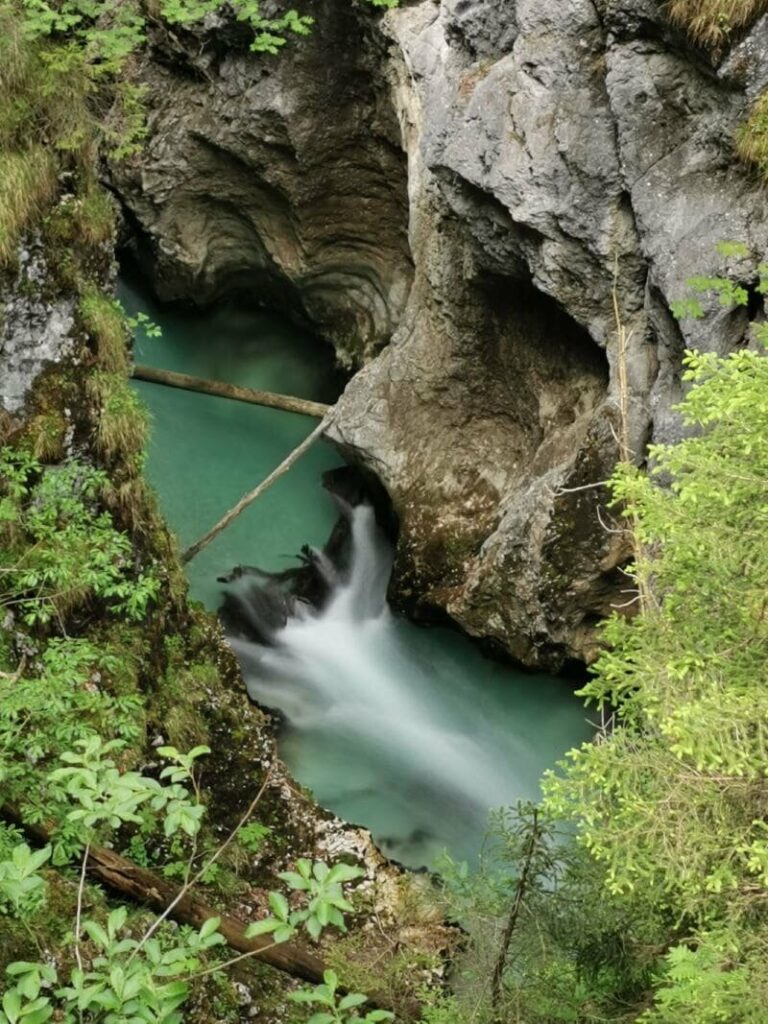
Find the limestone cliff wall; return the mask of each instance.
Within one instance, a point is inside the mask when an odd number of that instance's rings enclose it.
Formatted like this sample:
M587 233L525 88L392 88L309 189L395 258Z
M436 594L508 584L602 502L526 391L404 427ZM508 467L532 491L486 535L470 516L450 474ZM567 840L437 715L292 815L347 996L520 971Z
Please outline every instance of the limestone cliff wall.
M376 472L391 494L401 525L395 591L413 610L446 611L464 627L532 665L552 666L593 653L595 624L622 592L621 546L605 527L604 490L583 488L608 476L616 457L618 394L614 297L629 337L627 369L630 442L639 460L649 440L672 440L680 430L672 408L680 395L681 357L686 343L724 352L745 341L746 311L714 313L699 324L678 326L668 309L692 273L731 273L750 285L767 244L763 186L733 157L732 139L750 101L768 78L768 23L765 18L715 63L664 21L663 4L649 0L422 0L389 12L378 25L348 0L316 0L317 32L277 61L255 57L210 33L179 57L162 40L146 75L153 106L150 143L140 163L116 171L115 181L154 263L160 293L206 300L230 288L248 286L268 301L293 300L349 360L364 364L341 399L335 437L349 454ZM746 242L753 256L726 264L715 245L726 238Z

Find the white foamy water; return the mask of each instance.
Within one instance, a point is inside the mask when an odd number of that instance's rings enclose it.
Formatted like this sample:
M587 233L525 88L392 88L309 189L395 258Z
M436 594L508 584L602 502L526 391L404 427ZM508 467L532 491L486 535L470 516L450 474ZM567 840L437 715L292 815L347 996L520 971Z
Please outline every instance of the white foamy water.
M455 856L471 858L479 847L490 808L538 796L538 776L572 745L589 735L582 709L561 681L522 674L483 658L471 642L445 629L420 629L394 617L385 603L392 563L392 548L376 524L372 507L362 505L346 510L351 526L352 546L349 570L340 574L326 558L319 566L332 587L331 599L320 612L303 604L267 646L235 638L231 642L245 673L249 694L259 703L281 711L286 720L280 750L298 780L313 789L319 802L347 820L366 825L386 853L412 866L429 865L445 847Z

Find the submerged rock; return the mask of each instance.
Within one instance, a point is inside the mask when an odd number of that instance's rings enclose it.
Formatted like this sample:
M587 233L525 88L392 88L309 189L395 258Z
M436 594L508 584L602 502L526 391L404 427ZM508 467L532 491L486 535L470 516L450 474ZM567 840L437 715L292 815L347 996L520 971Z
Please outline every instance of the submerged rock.
M444 614L527 664L552 667L593 656L596 624L622 596L622 539L607 529L604 481L615 463L620 406L627 411L630 448L641 461L648 440L673 441L681 432L673 409L681 394L681 356L686 343L723 352L744 341L748 311L717 311L701 322L677 324L669 310L691 274L731 274L753 283L768 234L761 184L733 157L731 139L757 90L765 85L766 47L762 21L717 65L664 22L662 3L632 0L423 0L386 13L377 37L367 11L319 0L308 5L317 20L313 36L273 61L194 40L182 69L178 55L146 71L154 108L151 139L141 164L114 175L153 261L160 293L206 300L246 285L266 301L296 304L337 345L341 359L366 362L340 400L333 435L346 452L384 482L401 522L394 593L415 612ZM753 256L729 261L715 249L724 238L744 241ZM625 375L618 371L616 314L627 332Z

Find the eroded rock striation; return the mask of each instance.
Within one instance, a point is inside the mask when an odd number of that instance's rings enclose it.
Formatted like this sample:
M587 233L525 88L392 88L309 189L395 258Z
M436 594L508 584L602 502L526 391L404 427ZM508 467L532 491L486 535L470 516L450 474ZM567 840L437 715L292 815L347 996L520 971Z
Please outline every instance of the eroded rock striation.
M164 299L190 298L203 304L233 291L303 314L332 340L343 363L358 364L388 341L405 305L412 274L407 235L405 164L386 84L369 73L383 59L384 41L371 21L357 19L347 3L325 1L315 4L316 24L310 37L294 45L287 60L250 55L246 40L224 21L186 39L183 47L164 36L145 72L152 107L150 139L139 163L116 167L113 178L131 218L140 224L158 293Z
M530 665L552 667L593 654L595 626L622 590L620 539L606 529L604 480L616 460L620 408L627 412L629 445L640 460L649 440L673 440L681 430L672 409L681 392L681 357L685 344L725 351L745 341L747 311L714 313L701 322L677 324L668 310L689 275L730 273L750 286L768 234L762 187L732 156L733 133L768 76L768 25L765 18L716 62L667 24L657 0L422 0L391 11L374 27L370 13L341 0L317 0L315 34L276 62L208 44L147 68L153 107L151 140L139 165L116 172L114 180L151 255L161 295L206 299L246 286L270 301L294 301L349 361L364 363L339 402L334 438L353 458L377 472L401 519L395 595L416 610L446 612L461 626ZM724 238L745 241L754 257L729 260L715 249ZM617 314L628 338L624 360L617 356Z

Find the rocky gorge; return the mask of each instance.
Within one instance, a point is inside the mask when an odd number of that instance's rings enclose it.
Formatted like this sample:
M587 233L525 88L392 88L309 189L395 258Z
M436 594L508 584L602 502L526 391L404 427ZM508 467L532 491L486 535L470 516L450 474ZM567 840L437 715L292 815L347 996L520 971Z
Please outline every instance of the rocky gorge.
M0 1L0 912L0 1019L215 1021L466 1024L762 1022L768 998L765 663L768 657L765 534L768 451L765 182L768 178L768 0L305 0L298 14L283 0Z
M768 233L757 177L733 153L733 136L765 82L766 17L716 57L692 45L655 0L568 0L556 7L541 0L424 0L389 11L376 22L356 5L320 0L309 5L316 24L311 35L275 58L248 54L227 20L211 21L199 32L159 37L141 75L150 103L149 137L142 156L112 168L112 185L126 209L134 247L149 264L160 297L203 302L237 291L295 310L335 345L340 361L358 370L338 404L332 436L348 457L374 471L390 494L400 525L394 596L418 615L448 615L465 630L528 665L552 668L593 657L595 626L621 592L622 544L606 528L604 481L616 460L619 407L624 400L631 449L641 462L647 442L675 440L683 347L690 344L722 351L745 342L747 312L717 312L691 327L669 313L690 275L722 273L727 261L715 247L726 238L745 242L753 256L728 261L727 269L749 286ZM622 374L617 355L617 317L628 339Z
M648 442L676 439L682 353L687 344L724 352L744 342L749 310L716 311L697 323L675 321L669 310L690 275L728 272L753 287L767 232L759 178L734 155L733 136L765 84L766 18L714 59L668 22L660 2L569 0L555 11L541 1L428 0L389 11L377 21L354 4L315 0L313 33L276 57L249 54L243 34L223 16L192 32L159 30L139 72L150 111L148 139L141 154L110 167L110 186L123 206L128 243L147 265L160 298L205 304L237 291L270 306L291 310L334 344L340 362L357 371L338 405L332 436L348 457L378 475L401 522L393 598L418 617L449 617L468 632L527 665L550 668L593 657L596 625L619 595L626 550L606 526L604 481L616 459L620 396L616 315L628 336L624 376L631 449L640 462ZM66 293L47 286L39 244L31 244L7 293L0 354L13 412L37 371L71 347L72 307ZM726 238L745 242L751 256L726 259L715 247ZM44 343L29 351L29 325L39 323Z

